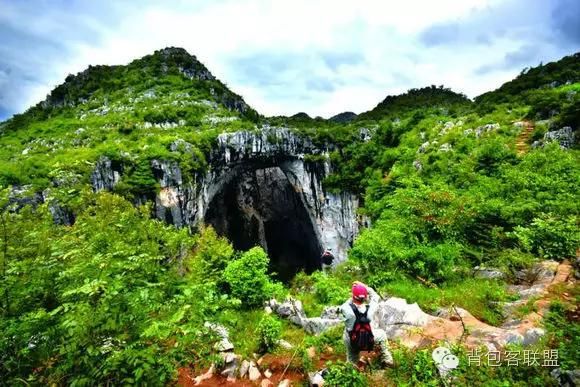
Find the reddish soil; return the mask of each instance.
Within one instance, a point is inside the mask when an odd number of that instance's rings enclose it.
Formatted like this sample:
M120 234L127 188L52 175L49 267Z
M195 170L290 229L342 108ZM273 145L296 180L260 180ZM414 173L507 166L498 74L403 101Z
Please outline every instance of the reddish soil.
M273 384L273 386L277 386L282 380L286 379L290 380L291 386L301 386L303 381L307 379L307 375L304 375L291 365L286 369L291 360L291 355L281 355L267 354L261 360L259 367L261 371L269 370L273 373L269 379ZM195 384L195 377L202 373L196 372L193 368L183 367L178 370L179 373L178 378L177 385L186 387L195 386L207 387L214 386L249 387L260 386L260 383L266 378L263 376L258 380L254 382L244 379L237 379L234 381L229 381L218 373L213 376L209 379L205 380L198 384Z

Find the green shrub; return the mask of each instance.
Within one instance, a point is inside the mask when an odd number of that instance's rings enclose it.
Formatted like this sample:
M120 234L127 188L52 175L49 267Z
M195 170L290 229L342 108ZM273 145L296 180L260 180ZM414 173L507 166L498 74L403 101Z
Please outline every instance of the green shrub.
M260 346L263 351L272 351L276 346L281 336L282 323L277 319L269 315L264 315L260 321L258 325L258 334L260 338Z
M477 163L476 170L480 171L488 175L492 175L497 172L501 164L507 163L508 164L514 164L517 159L515 152L509 148L507 146L504 141L497 138L487 140L482 146L477 149L475 156Z
M547 329L550 345L558 350L559 359L559 363L562 369L567 370L572 370L577 369L580 362L580 322L574 321L573 310L568 309L563 303L556 301L550 304L549 311L545 318L545 325ZM578 300L578 293L577 296L576 303Z
M546 258L559 260L574 256L576 250L580 244L580 235L579 220L577 216L558 217L551 214L543 214L539 217L535 218L530 226L526 227L519 226L515 228L514 233L521 247L526 250Z
M192 258L189 265L190 270L197 275L195 277L208 281L221 282L223 274L226 267L232 260L234 253L231 243L225 238L219 236L211 226L200 228L198 237L195 244Z
M533 263L537 261L537 258L533 255L529 253L524 252L518 249L502 249L499 253L494 255L490 257L489 261L483 263L487 265L506 269L513 273L517 272L516 271L528 268L533 265Z
M243 305L247 307L256 307L261 305L273 295L274 291L274 286L272 281L267 273L268 269L269 258L261 247L254 247L246 252L239 258L229 263L224 270L224 278L230 289L232 295L242 301Z
M328 373L324 376L325 385L335 387L342 387L346 386L355 387L365 387L369 385L365 375L361 373L350 363L339 361L336 362L330 362L328 365Z
M459 274L457 268L463 266L462 251L462 245L455 242L433 243L419 243L415 235L418 231L414 224L403 218L403 219L382 220L376 223L373 229L366 230L360 235L351 251L351 256L359 261L371 275L371 284L380 285L396 278L401 274L407 274L413 277L418 276L431 282L440 283L451 279Z
M6 335L0 341L0 372L5 382L11 385L23 380L35 385L139 384L156 385L169 383L175 378L177 364L185 358L191 361L199 361L207 356L210 347L197 335L203 323L203 318L229 306L229 300L217 295L215 287L207 283L191 283L171 268L181 253L193 243L193 238L186 232L150 219L148 208L135 208L132 203L110 193L92 193L82 193L86 208L79 213L73 227L55 226L45 205L7 214L10 218L7 229L7 255L2 257L7 269L0 284L1 303L0 328Z
M350 291L350 287L341 285L335 278L330 276L323 272L319 271L312 274L312 278L314 281L314 290L317 301L324 304L341 304L349 297Z

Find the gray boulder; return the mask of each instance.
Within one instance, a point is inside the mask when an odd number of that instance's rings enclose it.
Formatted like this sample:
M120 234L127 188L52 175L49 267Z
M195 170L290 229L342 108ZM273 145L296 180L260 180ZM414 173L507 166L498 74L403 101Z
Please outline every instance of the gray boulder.
M547 132L544 136L544 141L548 142L551 141L557 141L563 149L568 149L572 148L575 142L575 135L571 127L567 126L562 128L558 130L552 131Z
M221 372L221 375L229 379L235 379L238 373L240 367L240 363L241 357L237 355L232 352L222 353L222 358L224 361L224 366Z
M447 143L444 143L439 147L439 151L443 152L447 152L452 151L452 147L451 144Z
M343 321L337 317L337 311L332 309L339 308L337 307L327 308L323 314L324 317L307 318L303 309L302 304L299 300L289 298L282 303L277 302L275 299L270 300L268 304L272 311L282 317L301 327L306 331L312 334L319 334L334 326L339 324Z
M204 327L213 332L218 336L219 340L214 347L218 352L224 352L233 351L234 346L229 339L229 333L227 329L223 325L207 322L204 325Z
M511 344L520 345L524 343L524 336L516 332L508 332L507 334L503 335L497 339L498 344L502 347L504 347L508 344Z
M526 331L524 335L523 344L525 346L533 345L539 341L541 337L545 336L545 330L540 328L531 328Z
M373 323L386 332L389 337L395 337L404 334L408 328L425 326L435 318L422 311L416 303L408 304L405 299L392 297L384 301L380 302L374 317Z
M418 160L414 160L413 162L413 166L415 169L415 170L419 172L422 171L423 167L422 163Z
M493 279L501 279L505 278L505 274L498 269L494 268L488 268L476 266L474 269L474 277L478 278Z
M425 142L418 148L417 153L425 153L430 144L428 141L426 142Z
M193 145L190 143L182 139L177 139L170 144L170 150L174 152L180 152L189 153L193 150Z

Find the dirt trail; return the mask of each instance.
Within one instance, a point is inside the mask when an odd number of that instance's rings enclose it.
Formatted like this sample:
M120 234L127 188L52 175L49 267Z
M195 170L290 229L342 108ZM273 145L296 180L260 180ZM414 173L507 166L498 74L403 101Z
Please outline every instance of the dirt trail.
M424 327L410 332L401 338L401 342L409 347L417 348L432 344L442 340L456 342L460 340L464 332L463 324L467 328L468 334L464 338L466 346L471 348L491 343L497 348L502 347L515 334L525 335L527 330L538 326L547 310L551 301L556 296L549 291L556 285L566 283L570 277L572 269L570 262L564 261L558 265L554 278L549 281L539 281L533 285L541 290L541 296L534 303L536 311L501 327L494 327L479 320L465 310L458 309L460 317L451 315L449 319L443 318L436 318Z
M517 154L521 156L527 152L529 148L528 141L534 129L533 123L529 121L523 121L524 125L521 132L516 139L516 150Z

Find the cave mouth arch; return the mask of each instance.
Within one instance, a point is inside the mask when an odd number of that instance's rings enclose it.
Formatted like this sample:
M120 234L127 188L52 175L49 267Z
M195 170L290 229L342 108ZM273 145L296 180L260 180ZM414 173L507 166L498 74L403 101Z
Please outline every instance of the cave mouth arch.
M310 273L321 268L320 258L322 247L307 209L299 194L291 183L281 167L268 165L249 165L235 171L210 201L204 217L204 223L210 225L221 235L226 236L237 250L246 250L258 245L263 247L270 257L270 269L281 281L288 282L301 270Z

